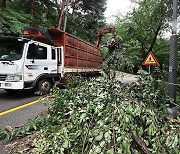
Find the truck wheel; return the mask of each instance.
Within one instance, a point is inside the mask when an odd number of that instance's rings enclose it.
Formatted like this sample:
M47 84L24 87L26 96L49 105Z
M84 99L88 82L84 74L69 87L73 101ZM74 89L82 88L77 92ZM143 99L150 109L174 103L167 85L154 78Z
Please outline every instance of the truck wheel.
M39 91L44 95L49 93L51 88L52 88L52 82L50 80L46 79L42 79L41 82L40 80L37 86L38 90Z

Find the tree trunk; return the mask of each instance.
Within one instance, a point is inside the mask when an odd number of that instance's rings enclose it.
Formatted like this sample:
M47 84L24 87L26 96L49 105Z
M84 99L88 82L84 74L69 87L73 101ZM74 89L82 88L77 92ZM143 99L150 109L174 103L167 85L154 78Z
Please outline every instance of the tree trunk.
M31 16L34 16L34 0L31 0L31 5L30 12Z
M62 19L64 12L66 0L62 0L61 8L59 12L59 16L57 22L56 28L59 29L60 29L61 25Z
M152 42L150 47L148 51L152 51L153 48L156 42L157 37L161 27L161 26L162 25L158 26L157 31L156 29L155 34Z
M65 32L66 30L67 25L67 21L68 15L66 10L65 14L64 23L63 31Z
M6 6L7 2L7 0L2 0L1 7L1 8L3 11Z

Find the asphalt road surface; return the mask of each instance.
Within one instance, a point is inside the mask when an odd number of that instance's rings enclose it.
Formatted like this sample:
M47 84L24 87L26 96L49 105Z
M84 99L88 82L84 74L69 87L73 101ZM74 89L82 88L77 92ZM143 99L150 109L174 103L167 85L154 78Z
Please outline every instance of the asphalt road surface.
M119 80L123 83L125 84L133 82L136 82L137 80L137 78L135 77L130 77L122 78L121 77L117 78Z
M28 91L19 93L11 94L8 93L3 90L0 90L0 129L3 129L5 125L6 126L10 126L13 128L15 128L25 124L30 120L28 119L33 119L37 116L42 112L48 109L48 106L46 106L42 103L44 102L40 100L40 96L38 96L33 93Z
M138 80L138 76L136 75L126 73L122 72L116 72L116 76L115 74L116 79L120 81L125 84L135 82Z
M39 96L38 96L33 93L28 91L26 92L13 93L15 94L8 93L3 90L0 89L0 112L2 112L9 109L25 104L34 100L38 99Z
M30 119L34 119L35 118L43 112L48 110L49 106L45 105L43 102L50 100L45 97L41 98L43 97L38 96L33 93L29 91L14 94L10 94L0 89L0 129L2 129L3 130L5 126L9 126L13 129L15 129L24 125L27 124ZM7 154L10 152L6 151L4 144L7 142L5 141L0 141L0 154Z

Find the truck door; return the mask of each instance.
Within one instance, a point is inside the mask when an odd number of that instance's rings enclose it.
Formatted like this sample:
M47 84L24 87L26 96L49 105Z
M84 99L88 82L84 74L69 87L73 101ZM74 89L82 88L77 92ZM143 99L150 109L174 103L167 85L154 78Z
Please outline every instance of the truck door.
M57 59L58 65L57 64L58 67L58 72L61 77L63 77L64 73L64 51L62 46L60 47L56 47L56 51L58 56L58 61Z
M32 84L41 77L46 78L44 77L49 76L53 74L57 74L57 57L56 50L54 49L49 45L44 44L40 43L30 43L28 49L27 48L27 53L25 58L24 67L24 74L25 88L31 87Z
M61 47L57 47L55 48L58 56L58 66L64 67L64 51L62 45Z

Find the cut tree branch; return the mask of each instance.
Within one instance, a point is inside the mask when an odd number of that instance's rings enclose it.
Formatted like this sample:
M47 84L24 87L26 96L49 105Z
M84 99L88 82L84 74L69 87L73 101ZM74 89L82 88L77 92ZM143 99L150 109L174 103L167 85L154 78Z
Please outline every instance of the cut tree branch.
M142 140L136 136L135 132L132 132L131 130L132 137L133 139L137 144L140 148L144 154L151 154L151 153L147 147L146 146L144 142L142 141L144 140Z
M180 121L177 120L169 117L165 117L165 120L169 121L178 125L180 125Z

